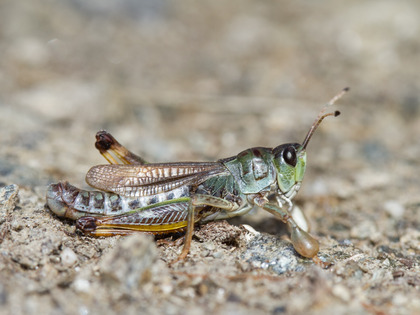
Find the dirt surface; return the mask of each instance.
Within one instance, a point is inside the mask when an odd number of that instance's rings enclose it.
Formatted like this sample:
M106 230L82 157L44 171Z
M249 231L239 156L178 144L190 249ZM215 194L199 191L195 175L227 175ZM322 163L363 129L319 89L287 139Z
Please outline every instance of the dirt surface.
M420 3L416 1L289 2L253 1L18 1L2 0L0 6L0 314L420 314L420 181L419 177L420 135ZM44 208L46 185L63 179L85 189L84 176L91 165L106 163L93 147L95 131L108 129L125 146L151 161L207 161L227 157L253 146L274 146L288 142L301 142L323 103L347 85L353 90L337 104L342 116L325 121L308 147L308 169L301 190L295 200L311 223L311 231L321 244L320 257L335 264L326 271L295 253L282 223L260 209L229 222L215 222L197 229L188 260L170 265L181 249L180 245L143 236L95 239L76 232L73 222L61 220Z

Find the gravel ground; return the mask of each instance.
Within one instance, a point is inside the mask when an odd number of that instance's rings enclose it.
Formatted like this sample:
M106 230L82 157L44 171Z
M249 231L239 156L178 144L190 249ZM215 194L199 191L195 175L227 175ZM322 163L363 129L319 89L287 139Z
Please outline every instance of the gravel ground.
M0 314L420 314L420 202L419 187L420 125L420 3L416 1L338 1L278 3L256 1L79 1L0 1ZM146 236L91 238L76 232L73 222L61 220L44 207L47 184L64 180L85 189L84 176L91 166L105 162L93 147L95 132L106 128L128 148L151 161L209 161L231 156L249 147L301 142L323 103L347 85L353 89L337 104L342 116L325 121L308 147L308 169L301 190L295 199L311 224L311 231L321 244L320 257L334 264L325 270L294 253L283 224L261 209L234 220L215 222L197 228L188 260L170 265L182 248L168 239L156 241Z

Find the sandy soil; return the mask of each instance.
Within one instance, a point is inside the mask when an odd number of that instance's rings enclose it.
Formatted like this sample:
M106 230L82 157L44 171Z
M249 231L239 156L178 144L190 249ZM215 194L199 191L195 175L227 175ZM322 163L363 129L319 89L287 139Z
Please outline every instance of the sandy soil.
M418 176L420 149L420 58L420 6L418 1L354 1L344 4L334 1L281 3L246 1L79 1L0 1L0 314L354 314L420 314L420 181ZM105 162L93 147L95 132L106 128L127 147L151 161L207 161L227 157L253 146L274 146L288 142L301 142L322 104L347 85L353 89L338 104L342 116L324 122L308 148L308 170L296 202L309 218L313 235L321 242L320 257L335 264L326 271L294 253L283 225L262 209L228 222L216 222L197 228L188 260L169 266L182 248L144 236L95 239L76 232L73 222L61 220L44 208L46 185L63 179L85 189L84 176L90 166Z

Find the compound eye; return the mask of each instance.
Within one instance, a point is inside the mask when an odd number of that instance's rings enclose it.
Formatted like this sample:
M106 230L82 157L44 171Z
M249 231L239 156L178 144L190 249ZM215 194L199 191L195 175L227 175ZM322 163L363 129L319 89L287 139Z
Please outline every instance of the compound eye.
M295 147L290 146L286 148L285 148L283 152L283 158L286 163L294 167L295 167L297 163L297 159Z

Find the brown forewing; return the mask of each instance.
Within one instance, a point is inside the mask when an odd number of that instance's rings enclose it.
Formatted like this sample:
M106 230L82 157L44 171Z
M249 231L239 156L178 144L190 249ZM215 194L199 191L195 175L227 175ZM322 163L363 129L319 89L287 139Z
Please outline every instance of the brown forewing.
M228 172L224 165L218 162L182 162L178 163L161 163L141 165L122 165L118 164L108 165L100 165L92 167L88 172L86 176L86 182L93 187L104 191L113 192L119 195L129 197L138 197L154 195L160 193L167 192L185 185L197 185L212 176Z

